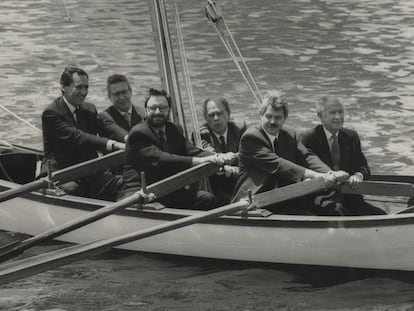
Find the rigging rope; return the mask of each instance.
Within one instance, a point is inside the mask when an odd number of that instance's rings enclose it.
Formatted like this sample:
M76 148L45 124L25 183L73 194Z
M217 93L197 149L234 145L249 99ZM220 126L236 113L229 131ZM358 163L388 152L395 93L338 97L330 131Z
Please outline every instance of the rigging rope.
M7 108L1 104L0 103L0 108L1 108L16 118L32 128L38 131L38 132L42 132L42 130L36 127L27 121L11 111Z
M222 42L233 61L241 74L244 80L247 85L249 90L256 102L259 107L261 106L262 98L261 93L253 76L250 71L244 58L223 16L222 17L217 8L215 3L211 0L207 0L207 3L205 11L206 16L213 25ZM226 37L226 33L230 40L230 42ZM242 66L238 63L240 59ZM222 29L220 28L222 24Z
M201 148L202 146L201 142L201 138L199 130L199 125L195 103L192 87L190 75L187 60L187 56L183 39L182 28L178 7L176 0L172 0L170 3L170 7L172 11L174 11L175 24L177 39L179 46L180 56L182 67L182 72L188 100L190 109L193 136L195 145Z

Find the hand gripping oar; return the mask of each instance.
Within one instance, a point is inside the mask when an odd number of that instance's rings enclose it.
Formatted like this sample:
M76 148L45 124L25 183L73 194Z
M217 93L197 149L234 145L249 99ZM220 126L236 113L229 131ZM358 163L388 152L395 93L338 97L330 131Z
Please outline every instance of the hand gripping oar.
M109 250L113 247L183 227L225 215L232 214L240 210L247 208L252 203L246 200L243 200L238 202L220 207L206 212L198 212L193 215L127 234L120 236L77 245L40 255L20 260L1 266L0 275L0 285L5 284L20 279L85 258L102 253ZM322 177L294 184L266 192L272 196L272 204L278 203L311 193L320 190L325 189L325 183Z
M0 248L0 262L7 260L20 254L25 250L43 241L52 239L56 237L86 225L114 213L134 204L139 202L141 197L138 192L128 197L113 204L101 208L80 217L22 241L17 241ZM143 190L147 193L152 193L157 197L161 197L181 188L186 185L193 183L203 178L214 174L218 172L219 166L212 163L204 163L181 172L155 183L147 187L143 183Z
M122 163L124 155L124 150L118 150L120 151L113 152L101 157L92 159L51 173L51 178L45 177L11 189L1 192L0 193L0 202L2 202L39 189L44 188L51 182L58 182L60 184L77 179L90 175L95 174L117 164Z

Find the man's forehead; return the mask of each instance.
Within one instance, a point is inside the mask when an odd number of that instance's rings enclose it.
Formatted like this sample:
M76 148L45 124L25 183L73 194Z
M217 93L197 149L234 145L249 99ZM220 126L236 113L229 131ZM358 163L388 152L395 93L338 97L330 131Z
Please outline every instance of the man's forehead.
M114 83L110 85L110 89L112 90L117 89L115 90L122 89L128 89L128 90L130 89L128 83L127 83L123 81L121 82Z
M151 96L148 101L148 105L151 104L158 104L163 103L168 104L168 103L167 99L163 96Z
M213 101L209 101L207 104L207 110L220 110L224 111L225 109L224 110L224 106L221 102L217 103Z
M88 84L88 77L85 75L79 75L78 73L74 73L72 76L72 78L75 84Z
M325 109L328 110L343 110L343 105L339 102L332 102L327 104Z
M279 115L281 114L283 115L284 113L282 108L276 108L276 109L270 105L269 105L264 113L265 114Z

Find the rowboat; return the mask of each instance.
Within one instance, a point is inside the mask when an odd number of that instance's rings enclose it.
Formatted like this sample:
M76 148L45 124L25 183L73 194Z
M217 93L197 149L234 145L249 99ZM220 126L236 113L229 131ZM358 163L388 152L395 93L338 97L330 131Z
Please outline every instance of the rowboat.
M117 246L121 249L146 252L223 259L260 262L297 264L414 271L414 241L410 237L414 235L414 213L395 213L386 215L333 217L329 216L272 215L266 216L259 214L238 214L226 216L167 232L141 240ZM98 209L111 203L105 201L66 195L57 195L41 191L31 193L0 203L0 229L32 235L38 234ZM150 207L140 209L131 207L56 238L63 242L82 243L123 235L134 231L148 228L191 215L195 215L201 211L167 208ZM0 156L0 162L4 168L3 158L8 161L7 176L17 176L26 182L35 176L23 176L19 175L21 165L34 167L38 154L25 151L4 154ZM376 176L376 179L388 183L400 182L412 188L413 176ZM0 185L1 191L17 187L20 185L7 180L3 173ZM379 197L375 197L377 206L399 205L397 198L393 204L386 197L381 203ZM398 191L389 195L401 195Z
M54 181L74 180L82 169L78 168L75 175L72 171L51 172L46 179L34 180L38 161L42 156L41 152L21 146L12 145L0 151L0 230L16 232L38 237L47 232L60 241L79 244L79 248L69 247L59 254L46 254L0 266L0 285L94 254L99 250L113 247L135 251L220 259L274 263L414 271L414 242L409 238L414 232L414 215L409 208L403 213L391 213L387 215L331 217L270 214L263 210L247 210L259 202L272 202L272 193L254 197L251 202L240 202L210 213L193 210L177 209L151 204L130 205L133 200L121 204L63 194L54 188ZM178 81L164 4L163 0L148 0L162 79L162 86L173 98L171 119L186 128ZM370 195L374 204L387 210L405 209L408 201L401 198L414 196L414 177L378 175L359 189L361 194ZM309 191L306 181L302 190L300 185L291 193L275 192L277 201L303 194ZM68 229L69 224L89 217L88 221L75 228ZM260 102L258 91L253 87L249 87L257 102ZM196 115L192 120L193 132L198 130ZM86 163L87 170L100 169L92 163ZM108 207L112 208L110 212L98 212ZM342 191L354 192L344 185ZM186 68L184 56L181 67ZM243 77L251 77L249 70ZM92 214L100 216L94 220ZM186 96L191 99L191 91ZM319 187L316 183L312 191Z

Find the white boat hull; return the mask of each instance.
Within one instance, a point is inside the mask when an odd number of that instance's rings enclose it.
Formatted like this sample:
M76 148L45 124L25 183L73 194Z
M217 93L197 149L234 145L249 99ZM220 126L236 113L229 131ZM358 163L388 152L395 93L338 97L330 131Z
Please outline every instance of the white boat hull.
M223 217L219 220L193 225L120 246L123 249L138 251L223 259L277 263L317 265L377 269L405 270L414 271L414 223L414 214L402 214L398 215L346 217L334 217L275 215L266 218L256 217L244 219L239 216ZM48 196L31 194L25 197L13 199L0 204L0 229L35 235L76 218L109 202L66 196L50 200ZM138 212L132 209L122 214L112 215L59 237L58 240L75 243L82 243L104 238L117 236L146 228L197 212L193 211L170 209L166 208L158 211L146 211Z

